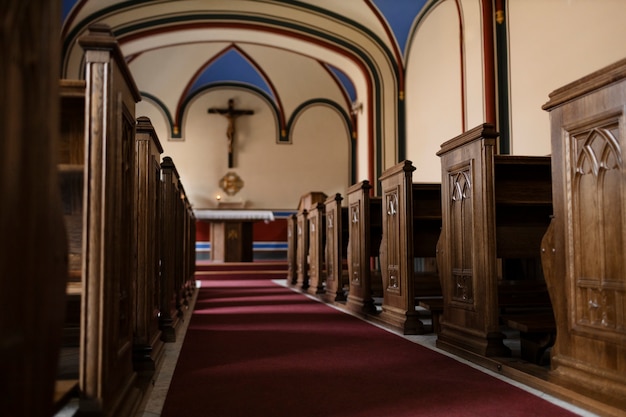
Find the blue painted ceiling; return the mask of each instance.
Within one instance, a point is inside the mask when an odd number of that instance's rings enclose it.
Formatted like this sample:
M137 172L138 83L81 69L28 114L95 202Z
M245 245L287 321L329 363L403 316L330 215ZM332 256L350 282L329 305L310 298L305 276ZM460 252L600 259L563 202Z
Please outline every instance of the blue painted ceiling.
M212 85L225 83L252 86L267 93L269 97L275 98L268 82L264 77L261 71L235 48L231 48L215 59L209 61L204 69L199 72L190 89L187 93L188 97L199 91ZM399 51L404 51L413 25L420 12L429 0L370 0L379 11L384 24L388 26ZM356 94L355 88L351 80L340 70L327 64L323 64L335 77L344 90L347 97L354 102ZM73 7L78 4L80 0L62 0L62 22L66 20L71 12Z

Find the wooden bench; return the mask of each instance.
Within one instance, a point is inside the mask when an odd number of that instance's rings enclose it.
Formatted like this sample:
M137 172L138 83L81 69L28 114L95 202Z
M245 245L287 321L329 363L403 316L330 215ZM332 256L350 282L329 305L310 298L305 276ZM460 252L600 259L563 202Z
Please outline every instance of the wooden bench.
M507 326L520 332L521 357L530 362L542 365L544 354L546 350L554 345L556 334L556 324L552 311L527 313L502 317Z
M58 159L59 184L69 242L68 255L70 262L66 293L66 329L63 340L68 351L62 353L62 373L57 384L59 401L65 401L74 391L75 381L79 380L80 407L105 415L125 415L135 409L141 399L141 384L149 381L138 376L152 374L162 350L161 340L167 341L167 323L162 320L170 315L171 307L182 309L194 288L195 242L195 219L181 183L172 188L172 168L168 174L159 162L161 150L151 125L146 118L134 119L135 103L141 99L111 30L103 25L94 25L79 42L85 51L86 81L61 80L61 136Z
M136 128L136 160L137 180L135 184L137 261L136 265L135 317L133 335L133 359L134 369L144 375L150 375L154 372L163 352L163 343L159 320L160 301L158 297L160 286L161 242L159 234L161 227L160 211L158 208L161 204L161 177L160 161L163 150L154 128L148 117L138 117Z
M292 286L297 283L297 242L298 230L297 217L295 213L293 213L287 217L287 274L286 281L287 285Z
M348 285L347 258L347 249L349 237L348 207L342 207L343 197L338 193L333 196L328 197L325 202L326 228L326 243L325 248L326 270L325 295L323 297L326 301L333 302L341 302L346 301L346 286Z
M307 212L307 216L309 248L307 257L308 271L308 281L307 292L316 295L320 295L325 293L326 270L325 252L326 238L326 224L325 203L318 202Z
M66 377L75 371L77 379L80 370L80 395L104 414L118 414L135 404L138 399L131 388L137 377L133 367L133 332L135 328L134 292L136 271L135 212L136 208L135 193L135 103L141 99L109 27L95 24L79 41L85 52L86 81L61 81L61 142L59 160L60 184L69 239L70 277L68 284L68 346L80 350L73 368L65 367ZM83 187L85 179L89 179L89 187ZM120 345L129 347L120 351Z
M380 178L384 205L383 216L383 229L380 255L384 296L380 320L406 334L421 334L429 330L420 319L416 307L422 297L441 296L441 289L435 261L437 241L441 232L441 184L413 184L411 175L415 169L410 161L404 161L385 171Z
M348 216L349 226L348 261L349 289L346 306L351 311L362 314L377 315L378 311L374 299L375 295L382 295L382 285L379 272L373 266L377 257L378 259L382 232L382 201L380 197L374 197L370 195L372 187L368 181L364 180L348 188Z
M438 248L438 257L444 302L444 309L437 344L441 348L459 353L468 352L484 356L509 356L511 351L503 342L504 336L501 327L498 287L500 282L508 279L521 280L542 280L540 261L540 243L552 213L551 166L549 157L495 155L497 133L491 124L483 124L443 144L439 153L442 165L442 230ZM516 305L517 310L524 308L533 315L534 305Z
M443 313L444 307L444 302L443 297L424 297L417 300L419 306L429 311L431 315L431 321L432 331L437 334L441 333L440 332L440 318Z
M306 291L309 286L309 233L308 212L310 210L319 203L323 203L327 198L326 194L319 192L310 192L301 196L298 206L298 210L296 214L296 235L295 239L296 247L296 266L295 271L296 279L293 285L302 290Z

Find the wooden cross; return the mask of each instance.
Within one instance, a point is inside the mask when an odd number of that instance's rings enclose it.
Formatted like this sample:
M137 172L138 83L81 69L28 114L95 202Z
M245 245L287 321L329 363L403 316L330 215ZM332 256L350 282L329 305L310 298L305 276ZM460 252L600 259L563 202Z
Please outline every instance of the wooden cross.
M229 98L228 103L228 108L209 108L207 113L216 114L214 113L220 114L226 117L228 121L228 125L226 133L228 142L228 167L231 168L233 167L233 145L235 133L235 121L239 116L246 115L250 115L254 114L253 110L234 110L234 100Z

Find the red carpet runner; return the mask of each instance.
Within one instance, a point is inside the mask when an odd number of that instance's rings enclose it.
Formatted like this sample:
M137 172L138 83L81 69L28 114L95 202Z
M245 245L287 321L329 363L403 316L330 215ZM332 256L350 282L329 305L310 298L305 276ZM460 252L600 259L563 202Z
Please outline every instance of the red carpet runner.
M495 416L500 417L569 416L573 414L533 395L445 356L399 337L272 282L272 278L285 278L285 273L268 272L259 274L197 275L203 280L162 413L162 417L258 417L334 417Z

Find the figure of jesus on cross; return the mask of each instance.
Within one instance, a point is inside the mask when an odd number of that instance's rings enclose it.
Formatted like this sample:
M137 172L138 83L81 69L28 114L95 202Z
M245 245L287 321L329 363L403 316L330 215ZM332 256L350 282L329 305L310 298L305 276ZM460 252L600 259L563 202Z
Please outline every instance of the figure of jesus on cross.
M228 142L228 167L231 168L233 167L233 148L235 136L235 121L239 116L246 115L251 115L254 113L253 110L234 110L234 100L229 98L228 103L228 108L209 108L207 113L216 114L214 113L220 114L226 117L228 122L228 125L226 133Z

